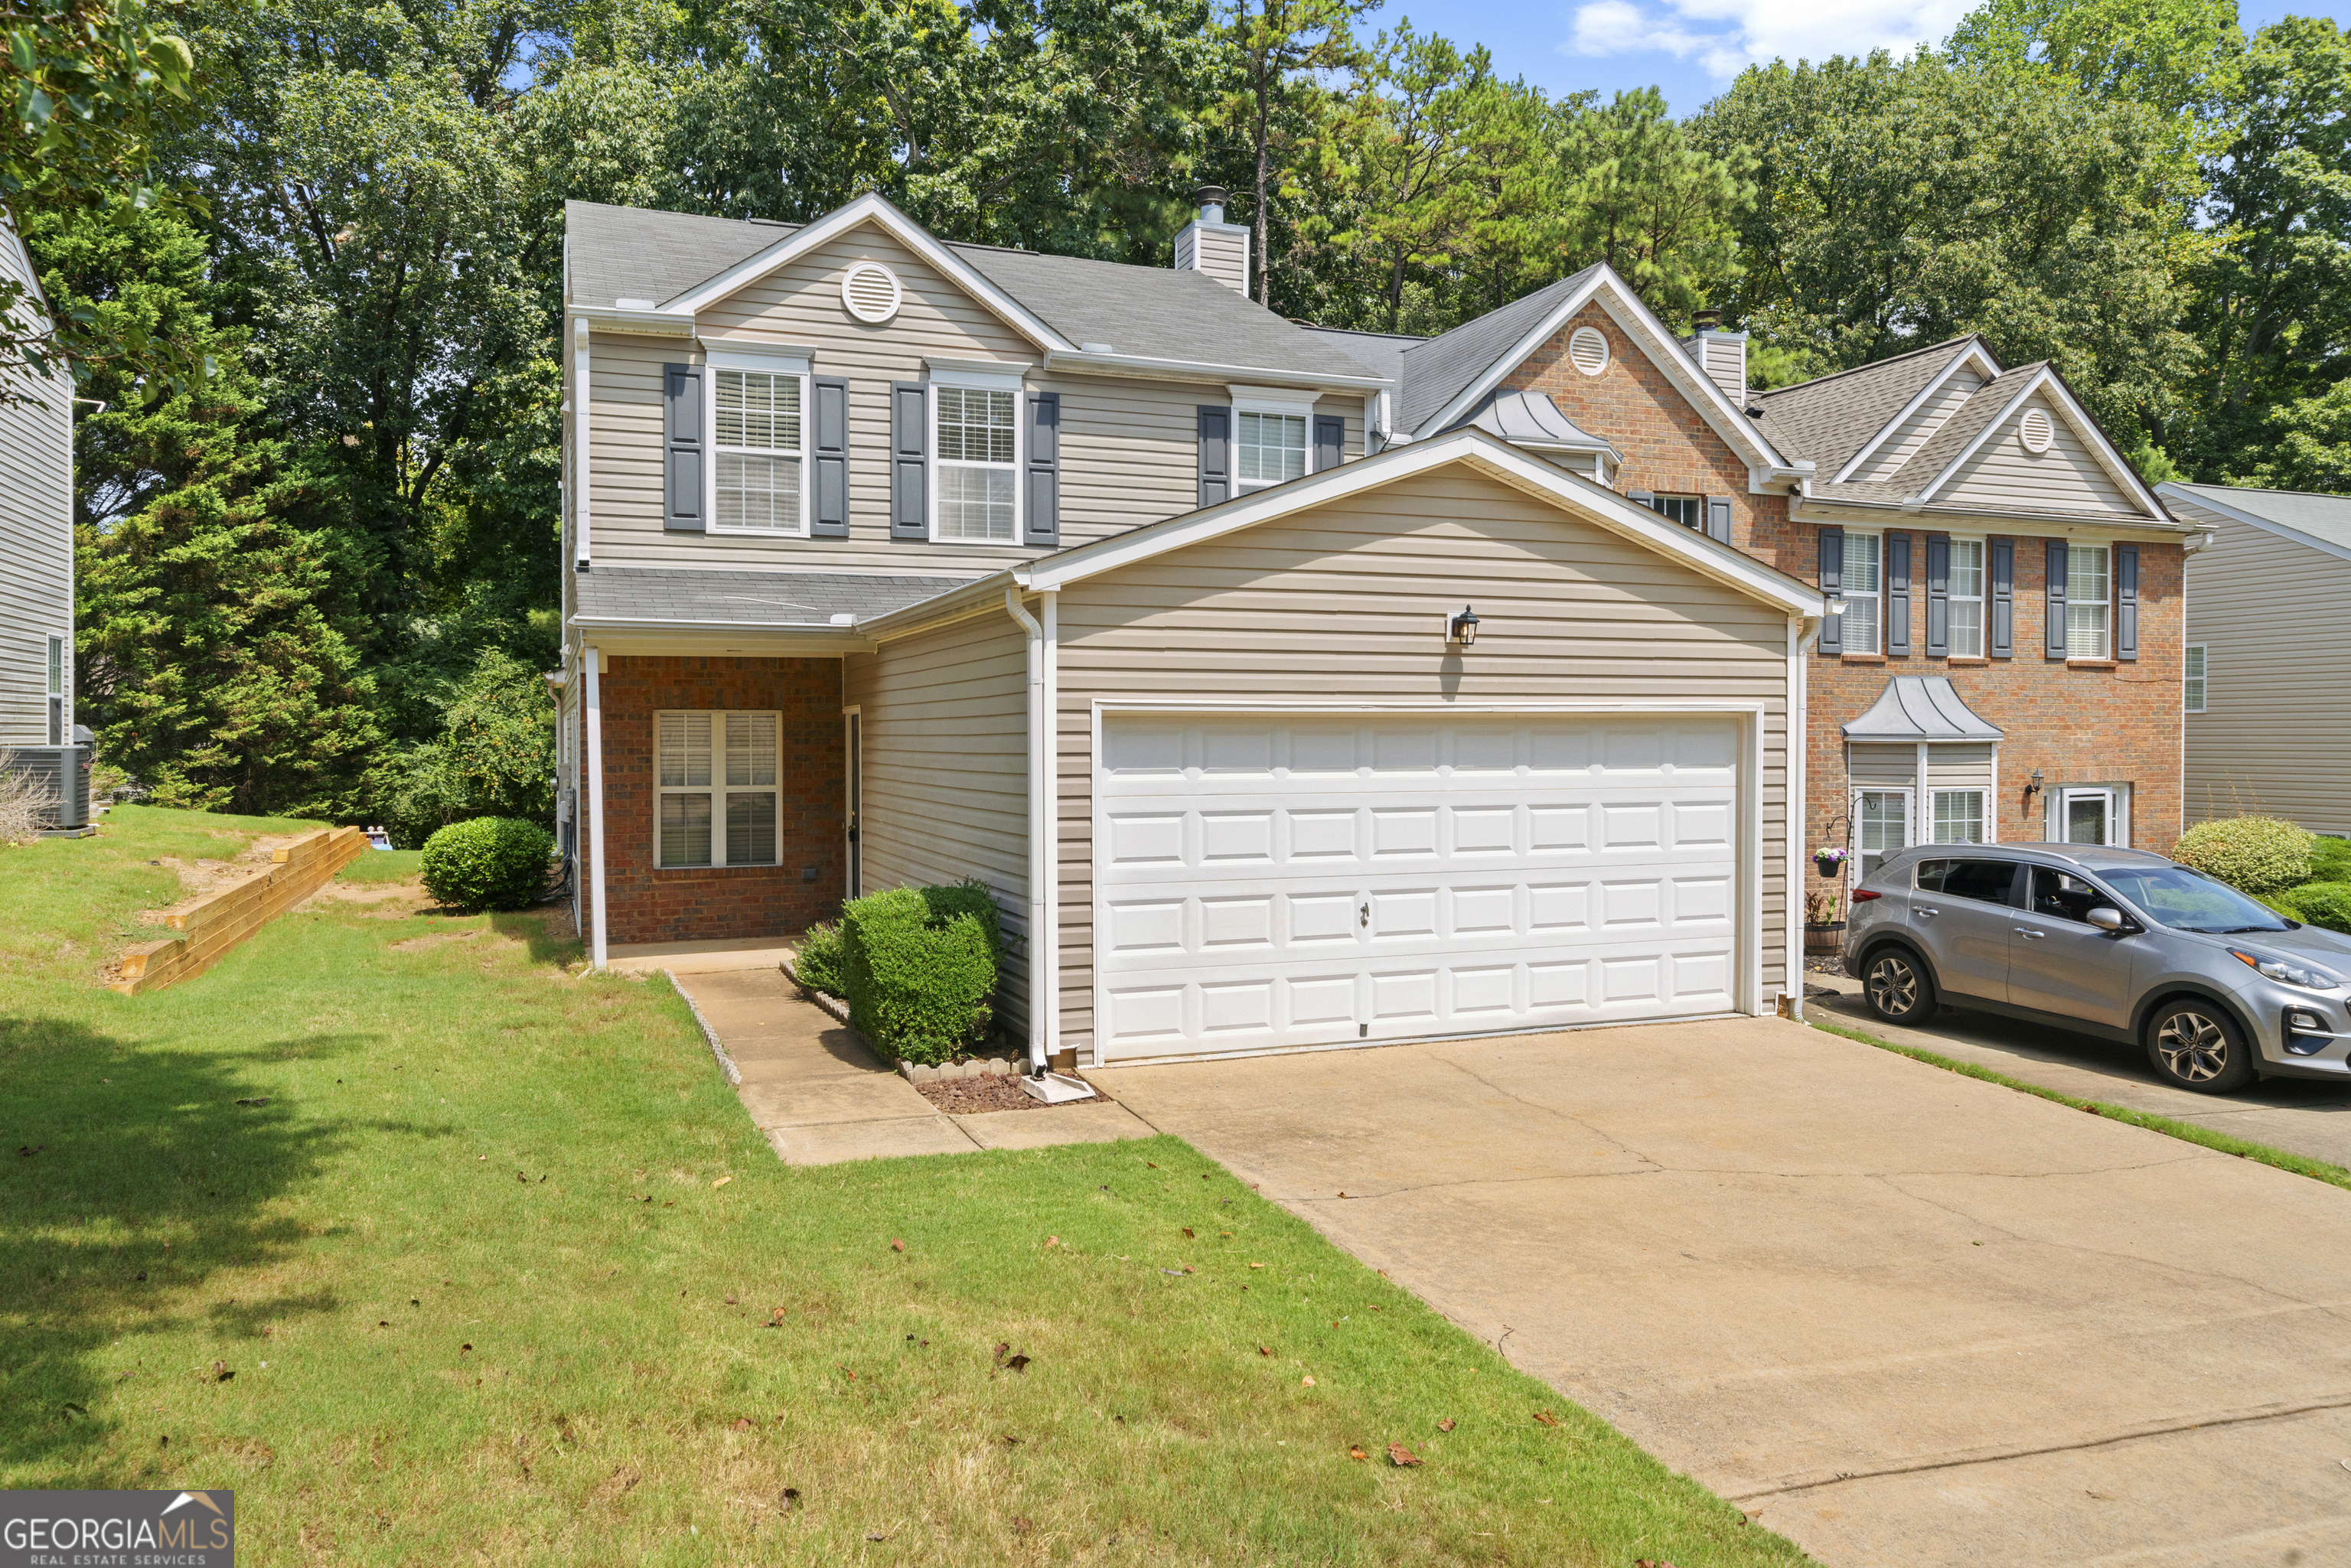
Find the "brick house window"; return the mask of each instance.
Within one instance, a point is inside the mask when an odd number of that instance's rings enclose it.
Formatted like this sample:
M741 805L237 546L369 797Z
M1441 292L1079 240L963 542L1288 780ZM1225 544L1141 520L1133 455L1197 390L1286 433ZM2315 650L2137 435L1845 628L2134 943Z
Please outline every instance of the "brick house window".
M2078 545L2069 546L2065 606L2065 649L2067 658L2102 659L2107 656L2110 580L2107 547Z
M772 712L664 712L656 714L657 748L656 864L664 869L778 864L779 796L778 789L779 716Z
M2183 706L2186 713L2199 714L2206 711L2207 671L2207 646L2202 644L2189 644L2185 651L2183 690Z
M1878 635L1881 587L1882 535L1848 532L1844 537L1843 598L1846 606L1841 624L1843 652L1849 653L1875 653L1879 652Z
M1985 540L1955 538L1949 541L1948 595L1949 654L1964 657L1981 657L1984 653L1983 637L1985 587Z
M1651 508L1668 519L1697 531L1704 532L1705 524L1705 498L1695 495L1655 494L1648 503Z

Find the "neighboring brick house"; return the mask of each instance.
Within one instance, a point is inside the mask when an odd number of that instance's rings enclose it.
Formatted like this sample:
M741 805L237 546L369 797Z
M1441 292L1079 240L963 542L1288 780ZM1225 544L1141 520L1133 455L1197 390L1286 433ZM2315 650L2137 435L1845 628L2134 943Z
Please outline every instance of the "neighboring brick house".
M1212 189L1164 269L943 243L874 195L800 226L571 204L567 213L560 818L596 961L615 946L777 937L872 889L976 877L996 892L1008 939L1001 1011L1041 1058L1130 1062L1800 1007L1801 904L1810 848L1861 818L1872 851L1927 825L1960 837L2036 833L2049 809L2012 798L2036 767L2064 831L2167 845L2178 821L2178 743L2176 679L2179 534L2045 370L2002 372L1973 340L1757 399L1744 386L1744 336L1706 329L1681 342L1606 267L1591 268L1433 340L1301 328L1247 299L1248 239ZM2043 655L2040 578L2053 538L2068 551L2074 646Z

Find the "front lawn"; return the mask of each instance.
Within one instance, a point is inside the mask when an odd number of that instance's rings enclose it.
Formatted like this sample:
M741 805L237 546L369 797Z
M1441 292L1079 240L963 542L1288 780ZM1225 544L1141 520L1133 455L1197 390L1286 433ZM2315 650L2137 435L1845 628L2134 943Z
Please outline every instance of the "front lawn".
M234 1487L247 1562L1030 1563L1780 1564L1802 1556L1500 1359L1176 1140L786 1169L757 1134L668 984L569 975L578 949L537 915L442 916L373 885L286 916L199 979L135 998L96 988L106 951L178 892L156 859L221 854L233 836L294 826L142 810L117 812L105 837L0 852L0 1488ZM1426 1462L1394 1466L1392 1441Z

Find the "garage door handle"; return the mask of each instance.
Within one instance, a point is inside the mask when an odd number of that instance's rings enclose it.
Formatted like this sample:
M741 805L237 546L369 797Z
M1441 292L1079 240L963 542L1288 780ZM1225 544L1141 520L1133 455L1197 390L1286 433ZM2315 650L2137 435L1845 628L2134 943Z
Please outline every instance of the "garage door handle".
M2019 927L2014 929L2016 934L2029 940L2041 938L2046 934L2038 930L2033 930Z
M1359 926L1368 927L1369 904L1366 901L1360 905L1359 912Z

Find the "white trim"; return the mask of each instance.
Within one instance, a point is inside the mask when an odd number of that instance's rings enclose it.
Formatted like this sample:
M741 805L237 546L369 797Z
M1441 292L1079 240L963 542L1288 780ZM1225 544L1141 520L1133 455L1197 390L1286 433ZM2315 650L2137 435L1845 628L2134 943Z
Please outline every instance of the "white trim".
M662 309L621 308L591 307L574 303L569 307L576 320L591 324L596 329L641 335L693 337L696 326L693 313Z
M705 352L704 399L706 458L705 465L705 531L707 536L729 538L810 538L812 479L809 430L813 417L811 373L808 361L783 356L765 357L755 354ZM718 438L717 376L726 371L796 380L799 385L797 417L800 444L792 450L734 446L726 449L733 453L790 458L799 464L797 525L791 530L719 526L717 501L721 444Z
M1845 483L1887 441L1927 404L1959 369L1974 361L1981 364L1986 380L1994 379L2001 373L2000 364L1978 338L1958 354L1921 389L1899 413L1883 425L1827 482L1834 484Z
M895 271L885 264L867 258L852 262L841 274L840 291L843 308L852 319L869 325L885 325L896 316L904 305L904 288ZM888 305L877 314L870 314L859 306L852 295L852 286L857 278L870 273L880 275L889 287Z
M1027 494L1027 410L1025 395L1019 377L952 371L937 371L925 382L925 456L928 541L934 544L1008 548L1020 546L1024 537L1023 518ZM956 459L951 464L941 455L938 391L941 387L1007 393L1011 397L1014 455L1008 465ZM1011 532L1004 538L941 535L939 518L943 498L942 470L947 466L985 470L1008 470L1012 478Z
M1235 377L1259 378L1327 392L1371 392L1384 391L1395 385L1391 380L1368 373L1361 375L1295 371L1075 350L1054 350L1045 354L1045 369L1050 372L1123 375L1229 383Z
M699 340L709 370L724 369L770 374L791 374L806 377L811 373L816 350L812 346L756 344L741 340Z
M590 384L590 326L585 318L575 319L574 344L573 471L569 476L572 497L574 560L577 567L587 568L590 563L590 527L592 489L590 476L590 412L593 399Z
M590 882L591 906L590 957L593 967L601 971L607 967L607 902L604 869L605 822L601 699L601 651L593 645L582 645L582 661L585 671L586 715L586 743L590 831Z
M1047 1061L1061 1051L1060 906L1059 887L1061 859L1058 774L1060 695L1058 673L1059 635L1057 591L1042 592L1044 677L1041 805L1043 822L1045 883L1044 914L1046 924L1042 936L1032 940L1032 964L1040 965L1044 977Z
M2229 521L2242 524L2345 560L2351 560L2351 547L2327 541L2288 525L2256 515L2232 504L2218 501L2173 481L2158 487L2158 495L2172 507L2197 516L2201 522ZM2346 502L2346 516L2351 516L2351 502Z
M1414 433L1445 431L1464 415L1595 298L1614 324L1639 342L1647 357L1672 381L1712 428L1745 457L1750 467L1784 471L1787 477L1813 473L1812 462L1788 460L1717 385L1694 364L1675 338L1612 268L1598 263L1590 280L1573 292Z
M1898 786L1852 783L1850 778L1852 742L1846 742L1849 836L1854 846L1846 862L1846 920L1851 921L1851 889L1859 886L1868 873L1863 863L1866 852L1862 841L1862 796L1868 794L1898 796L1903 802L1904 817L1900 844L1877 852L1883 857L1917 843L1918 782ZM1924 764L1919 764L1917 778L1924 779Z
M1102 1022L1110 1017L1099 936L1106 927L1100 856L1112 839L1102 818L1105 807L1103 733L1105 718L1121 714L1201 714L1302 716L1401 714L1707 716L1732 718L1740 727L1740 817L1742 839L1739 860L1745 939L1740 946L1741 972L1733 983L1734 1012L1688 1016L1721 1017L1760 1014L1764 904L1761 858L1763 830L1762 751L1769 707L1767 702L1708 699L1448 699L1441 697L1343 700L1314 698L1251 698L1244 701L1096 696L1091 703L1088 769L1091 793L1088 889L1094 921L1092 967L1093 1009L1090 1066L1102 1064ZM1322 1050L1364 1049L1409 1041L1369 1039L1313 1047L1271 1048L1229 1052L1186 1052L1169 1057L1121 1059L1122 1067L1159 1060L1186 1061ZM1520 1029L1414 1037L1431 1040L1525 1034ZM1800 925L1802 909L1783 898L1783 919ZM1782 790L1782 810L1787 811L1791 794Z
M1802 584L1740 550L1674 524L1604 486L1567 473L1556 465L1519 451L1476 428L1464 426L1260 492L1046 557L1022 570L1022 580L1033 587L1057 589L1156 556L1228 535L1297 511L1347 499L1462 460L1507 484L1649 547L1714 580L1776 607L1817 620L1823 611L1818 588ZM878 636L902 615L920 624L919 605L869 622L864 630Z
M2182 709L2183 714L2203 714L2209 710L2210 667L2210 643L2191 643L2183 644L2182 678L2183 692ZM2192 679L2202 688L2199 694L2199 699L2193 706L2188 705L2187 695L2188 685ZM2202 668L2193 675L2188 673L2189 656L2192 654L2201 656Z
M1839 601L1848 608L1841 617L1840 653L1886 654L1887 601L1885 532L1874 529L1846 529L1840 570ZM1852 586L1853 542L1859 538L1870 538L1876 543L1875 582L1867 594L1857 594ZM1850 610L1864 599L1872 605L1872 636L1869 647L1855 647L1852 632L1858 622Z
M2115 656L2118 601L2115 574L2116 558L2113 544L2104 540L2068 541L2067 546L2066 593L2064 607L2066 622L2064 632L2066 660L2112 660ZM2075 549L2098 550L2105 558L2101 576L2105 583L2105 597L2096 601L2077 601L2072 591L2071 553ZM2105 612L2100 652L2077 654L2072 651L2071 615L2076 604L2095 604Z
M1045 678L1045 628L1027 611L1018 588L1008 586L1004 592L1004 609L1023 632L1026 658L1027 829L1025 888L1029 940L1024 966L1028 983L1027 1019L1030 1068L1040 1073L1050 1063L1049 1017L1058 1009L1047 985L1047 966L1043 960L1052 854L1059 843L1047 821L1044 792L1050 754Z
M1807 695L1808 648L1818 628L1808 629L1801 616L1789 616L1783 736L1783 840L1786 859L1783 893L1783 994L1790 998L1791 1017L1802 1021L1804 968L1802 948L1805 846L1809 828Z
M1291 476L1275 479L1249 478L1242 472L1242 453L1249 444L1242 440L1240 420L1249 417L1258 418L1260 437L1263 433L1263 419L1297 420L1301 435L1299 477L1314 471L1315 454L1313 404L1254 398L1245 401L1237 398L1232 408L1231 445L1233 459L1233 482L1238 494L1249 494L1290 481ZM1254 444L1260 454L1269 449L1261 440Z
M2097 424L2079 404L2053 367L2043 366L1980 433L1913 498L1923 506L1985 445L2012 423L2027 399L2046 389L2067 416L2068 422L2099 464L2138 504L2143 513L2160 519L2168 517L2161 505L2116 451Z
M864 223L872 221L1015 329L1044 350L1073 350L1075 346L976 270L886 199L871 191L805 225L666 303L665 311L691 315L727 298L800 257L829 244Z
M1924 815L1927 836L1925 842L1931 846L1957 844L1980 844L1991 841L1983 838L1970 841L1943 841L1938 838L1939 801L1944 797L1973 796L1978 798L1978 825L1980 831L1991 832L1991 805L1989 789L1982 785L1968 785L1949 789L1929 788L1927 792L1928 806Z
M2130 784L2123 782L2068 786L2052 786L2045 791L2044 841L2062 843L2073 841L2064 836L2067 824L2067 807L2072 798L2105 797L2106 803L2106 847L2130 847Z
M784 863L783 797L787 769L783 756L784 716L779 710L737 709L656 709L652 713L653 730L650 866L656 871L707 871L735 866L780 867ZM705 786L670 786L660 783L660 721L664 715L700 716L709 718L709 783ZM663 862L661 839L661 805L664 796L702 795L712 802L710 858L705 863L670 865ZM774 783L729 786L726 781L727 742L726 719L737 714L768 716L775 721ZM772 821L775 835L775 857L767 861L731 862L726 856L727 798L736 793L753 794L765 790L773 797Z
M930 379L952 384L977 386L997 390L1022 391L1025 376L1037 369L1034 361L961 359L926 355L924 361Z
M1318 400L1312 392L1299 389L1231 384L1227 389L1236 415L1244 412L1306 417L1311 424Z
M1946 647L1943 658L1987 659L1989 626L1990 542L1988 535L1947 533L1946 591ZM1973 596L1959 596L1951 587L1957 570L1948 551L1962 543L1976 546L1979 557L1977 565L1978 591ZM1970 602L1977 604L1976 648L1972 653L1961 654L1955 648L1950 610L1953 605Z

